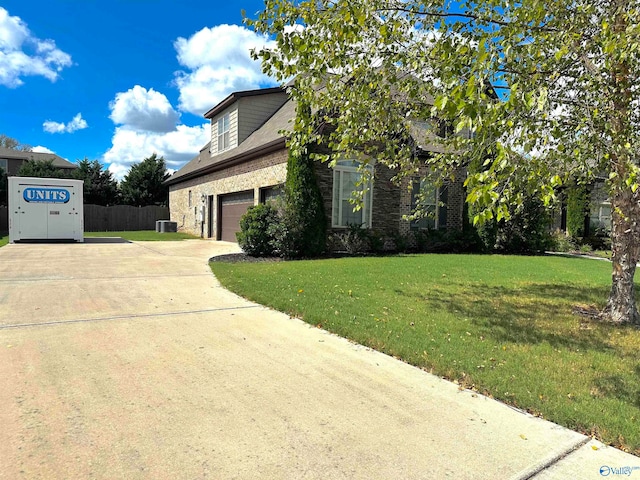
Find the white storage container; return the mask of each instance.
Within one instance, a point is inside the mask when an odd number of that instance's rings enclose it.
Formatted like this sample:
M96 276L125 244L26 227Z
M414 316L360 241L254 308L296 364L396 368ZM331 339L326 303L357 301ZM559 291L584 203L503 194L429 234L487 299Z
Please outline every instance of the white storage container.
M11 243L22 240L74 240L78 242L83 242L83 180L24 177L8 177L9 228L9 239Z

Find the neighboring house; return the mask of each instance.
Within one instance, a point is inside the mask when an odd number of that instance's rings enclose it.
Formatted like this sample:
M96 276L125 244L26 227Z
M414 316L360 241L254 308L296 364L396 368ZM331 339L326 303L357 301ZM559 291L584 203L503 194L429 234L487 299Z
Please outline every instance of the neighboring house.
M295 104L281 87L233 93L204 115L211 120L211 140L198 155L168 179L171 220L176 221L180 230L215 239L235 242L240 218L250 206L266 202L279 194L285 181L288 152L282 130L290 130L295 114ZM421 184L418 177L398 185L391 181L395 173L381 164L375 164L373 182L362 209L355 213L349 200L361 175L355 159L343 159L333 169L324 163L316 162L316 176L324 202L329 232L337 232L355 224L389 234L407 234L412 230L427 228L462 230L464 194L462 174L452 183L445 181L442 187ZM412 222L403 219L415 206L415 194L420 187L431 193L433 216ZM413 181L414 189L409 189L409 181Z
M76 168L76 165L62 158L55 154L24 151L15 150L2 147L0 147L0 167L10 176L16 176L22 164L27 161L42 161L53 160L53 165L63 170L72 170Z

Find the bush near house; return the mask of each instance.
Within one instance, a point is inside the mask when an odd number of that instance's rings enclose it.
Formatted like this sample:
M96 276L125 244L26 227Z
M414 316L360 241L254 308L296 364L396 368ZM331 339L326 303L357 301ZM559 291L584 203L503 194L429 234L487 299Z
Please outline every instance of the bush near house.
M307 152L295 152L291 150L288 157L284 204L277 207L265 205L250 208L240 221L241 231L237 233L238 242L245 253L255 256L277 255L286 258L303 258L317 257L326 250L326 220L323 202L313 168L313 161Z
M313 165L314 161L306 151L302 152L291 149L289 153L285 186L285 207L281 214L280 230L276 237L277 249L281 257L290 258L314 257L323 253L326 248L326 219L323 201L316 178Z
M275 243L277 230L277 223L279 222L278 211L271 204L260 204L249 208L240 221L240 226L241 230L236 234L239 245L246 254L253 256L271 256L275 254Z

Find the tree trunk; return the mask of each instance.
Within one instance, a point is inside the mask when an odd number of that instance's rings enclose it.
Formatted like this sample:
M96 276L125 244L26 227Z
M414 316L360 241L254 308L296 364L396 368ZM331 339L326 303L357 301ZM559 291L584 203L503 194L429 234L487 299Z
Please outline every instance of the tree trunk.
M612 278L612 287L605 311L610 320L616 323L628 323L640 325L640 315L637 308L635 297L634 276L640 253L640 233L639 229L640 213L640 205L638 201L638 196L629 189L615 192L612 199L612 211L613 221L611 239L612 237L612 261L613 265Z
M613 322L640 325L640 318L635 299L634 275L639 258L640 232L640 188L634 191L628 181L637 182L630 174L633 161L628 145L630 134L634 127L631 121L630 112L632 99L630 71L628 59L613 54L611 75L612 109L611 125L612 129L612 149L610 160L611 171L615 174L611 190L612 204L612 262L613 266L611 291L605 312ZM619 35L624 35L628 24L625 15L627 7L627 0L615 0L612 5L615 20L613 30Z

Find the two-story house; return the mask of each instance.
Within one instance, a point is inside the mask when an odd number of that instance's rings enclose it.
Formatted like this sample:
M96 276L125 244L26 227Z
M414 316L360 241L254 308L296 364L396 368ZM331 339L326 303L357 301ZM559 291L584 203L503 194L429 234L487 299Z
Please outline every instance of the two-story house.
M235 242L240 218L250 206L265 202L280 192L285 181L288 152L283 131L290 130L295 116L295 104L283 88L269 88L233 93L205 114L211 122L211 140L198 155L168 179L171 220L176 221L180 230L214 239ZM420 185L418 178L413 193L407 184L398 185L391 180L394 173L382 164L375 164L373 179L369 192L364 198L363 208L355 212L349 200L360 178L356 159L343 159L333 168L319 161L316 165L316 176L324 200L328 230L335 232L354 224L386 233L393 231L405 234L417 228L462 229L464 193L462 177L452 183L446 182L440 187L422 185L423 191L431 191L433 216L411 223L402 217L410 214L415 204L415 193Z
M67 171L75 169L76 165L62 158L55 154L16 150L3 147L0 147L0 168L4 170L9 176L15 176L24 162L29 161L45 161L52 160L54 166L62 170Z

